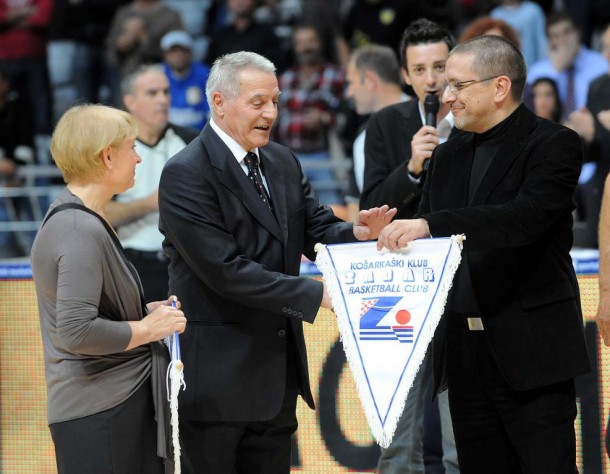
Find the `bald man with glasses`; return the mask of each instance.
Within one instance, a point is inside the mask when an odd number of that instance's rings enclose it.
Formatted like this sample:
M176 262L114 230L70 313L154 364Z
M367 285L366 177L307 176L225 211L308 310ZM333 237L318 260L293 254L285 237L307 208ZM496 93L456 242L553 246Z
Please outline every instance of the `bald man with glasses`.
M521 102L526 73L523 57L513 44L498 36L479 36L454 48L447 59L443 102L451 107L455 126L464 132L433 151L419 209L419 218L393 221L379 236L378 247L393 250L407 246L414 239L465 233L463 258L434 341L435 389L447 387L460 468L462 474L573 474L577 472L574 421L577 413L574 378L590 370L584 335L578 285L571 260L573 198L583 157L582 145L576 133L566 127L535 116Z

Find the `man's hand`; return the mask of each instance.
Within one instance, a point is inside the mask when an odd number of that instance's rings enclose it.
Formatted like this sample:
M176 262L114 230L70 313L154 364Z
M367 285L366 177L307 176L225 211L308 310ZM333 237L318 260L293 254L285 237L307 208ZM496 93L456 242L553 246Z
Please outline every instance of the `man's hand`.
M390 250L398 250L407 246L409 242L417 239L430 237L430 233L427 220L420 218L419 219L397 220L386 226L380 233L377 244L377 249L381 251L384 247Z
M303 124L304 128L308 129L316 129L329 125L330 121L330 114L327 112L319 110L315 108L312 108L303 114Z
M423 172L425 161L431 157L433 151L439 143L438 133L435 127L424 125L413 137L411 141L411 157L407 165L408 169L413 175L418 176Z
M353 227L354 236L359 240L373 240L377 238L382 229L388 225L396 214L397 210L396 208L389 209L389 205L384 205L379 208L372 208L368 210L361 210L356 221L354 222Z

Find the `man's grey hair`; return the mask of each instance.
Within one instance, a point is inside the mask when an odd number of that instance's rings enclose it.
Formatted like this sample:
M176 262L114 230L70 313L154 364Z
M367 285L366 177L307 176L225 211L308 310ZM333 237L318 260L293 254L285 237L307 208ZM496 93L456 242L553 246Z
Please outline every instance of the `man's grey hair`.
M165 71L162 64L145 64L139 66L136 70L128 74L122 79L121 84L121 93L124 95L134 95L136 91L135 90L135 83L137 82L138 78L147 73L153 72L161 74L165 76Z
M522 54L514 44L505 38L495 35L483 35L471 39L456 46L449 54L450 57L460 54L469 54L473 56L472 69L482 78L498 76L506 76L510 78L512 86L511 85L512 96L515 101L521 102L527 74L525 62Z
M240 89L240 81L239 76L242 71L247 69L260 71L272 74L276 74L276 67L272 62L263 56L253 52L241 51L219 57L214 63L210 71L206 86L206 96L210 110L213 110L213 101L212 97L215 91L221 92L226 98L233 98L239 95Z

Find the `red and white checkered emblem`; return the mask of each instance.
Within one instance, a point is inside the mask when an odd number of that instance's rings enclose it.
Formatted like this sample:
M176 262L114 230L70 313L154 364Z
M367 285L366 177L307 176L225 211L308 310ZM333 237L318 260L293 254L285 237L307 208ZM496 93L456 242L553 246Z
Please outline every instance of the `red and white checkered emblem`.
M364 315L369 309L375 305L378 300L379 299L371 299L367 300L363 300L361 303L361 307L360 316Z

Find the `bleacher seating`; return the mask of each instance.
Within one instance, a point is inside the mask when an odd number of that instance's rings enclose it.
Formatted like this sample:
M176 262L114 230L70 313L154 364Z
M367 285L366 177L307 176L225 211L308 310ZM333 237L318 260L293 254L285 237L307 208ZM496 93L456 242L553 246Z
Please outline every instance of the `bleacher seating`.
M23 166L19 168L17 179L22 185L9 187L0 185L0 198L5 205L10 221L0 223L0 232L13 232L20 242L26 242L22 247L26 247L39 227L50 203L54 200L58 193L63 187L59 170L51 163L49 148L50 136L36 136L36 152L38 159L38 164ZM77 99L73 64L76 56L76 47L73 42L54 40L48 44L48 64L52 91L54 99L54 119L57 120ZM181 13L186 29L194 39L193 57L198 60L206 55L209 40L206 34L206 16L213 0L163 0L163 2ZM332 152L333 160L304 164L304 170L313 167L326 169L333 168L338 179L316 184L317 190L336 190L340 192L346 191L351 161L340 151L340 147L335 143ZM300 1L293 0L291 8L296 8Z

